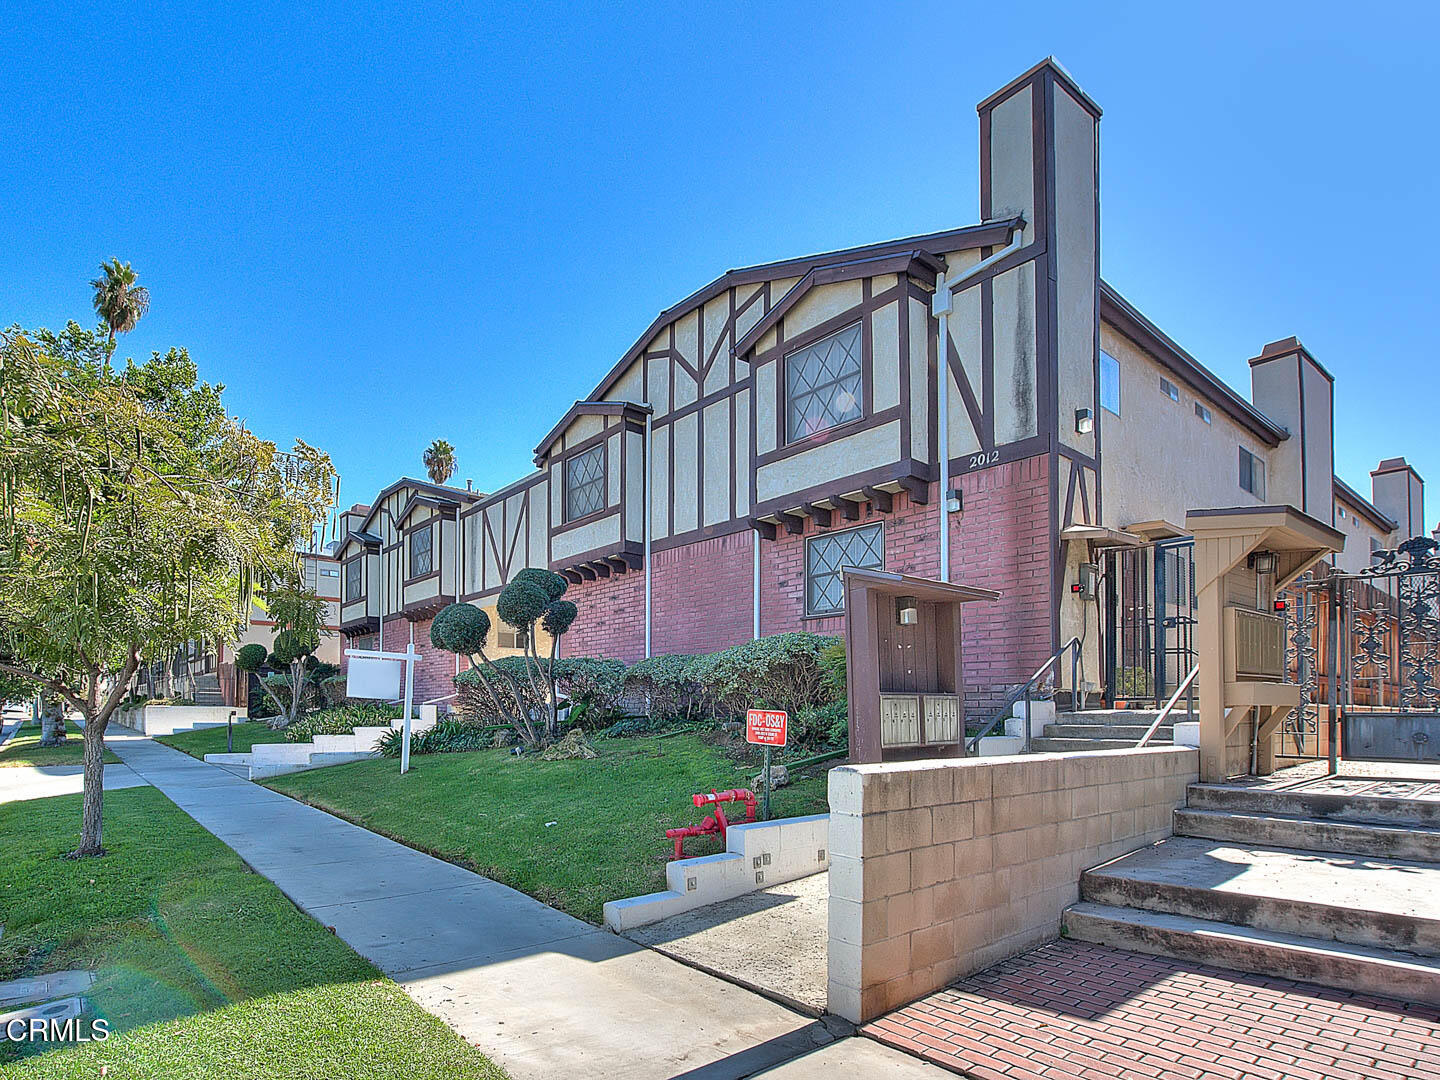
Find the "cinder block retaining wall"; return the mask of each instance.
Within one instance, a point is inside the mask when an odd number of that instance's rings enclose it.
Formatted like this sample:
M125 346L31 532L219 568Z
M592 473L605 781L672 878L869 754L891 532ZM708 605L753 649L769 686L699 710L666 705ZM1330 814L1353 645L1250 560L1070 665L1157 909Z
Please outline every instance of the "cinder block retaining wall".
M1082 871L1171 834L1173 809L1184 804L1187 785L1197 780L1199 757L1193 748L1164 746L1144 749L838 767L830 772L829 1010L854 1022L867 1020L1058 935L1062 910L1076 901Z

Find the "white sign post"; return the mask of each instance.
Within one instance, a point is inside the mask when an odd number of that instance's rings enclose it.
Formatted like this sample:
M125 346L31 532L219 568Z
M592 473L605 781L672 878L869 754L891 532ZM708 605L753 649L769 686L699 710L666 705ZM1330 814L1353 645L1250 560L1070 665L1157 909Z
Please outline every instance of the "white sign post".
M420 657L411 641L403 654L373 650L346 649L345 655L351 659L347 669L346 695L350 697L394 701L400 696L400 685L403 674L402 739L400 773L406 773L409 767L414 664Z

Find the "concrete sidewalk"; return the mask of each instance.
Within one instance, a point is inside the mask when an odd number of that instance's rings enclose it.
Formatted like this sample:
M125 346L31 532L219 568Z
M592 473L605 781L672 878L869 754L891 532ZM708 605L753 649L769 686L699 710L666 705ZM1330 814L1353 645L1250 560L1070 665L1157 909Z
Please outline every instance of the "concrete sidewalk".
M683 1077L734 1080L775 1070L776 1077L817 1076L847 1062L868 1067L881 1056L896 1077L929 1076L933 1067L854 1037L832 1046L847 1028L815 1020L557 911L507 887L369 832L143 737L123 734L106 740L112 750L301 907L397 981L420 1003L501 1064L517 1080L593 1076L642 1080Z
M83 791L83 765L53 765L49 766L12 766L0 767L0 804L77 793ZM146 785L146 781L124 764L109 764L104 766L104 786L106 791Z

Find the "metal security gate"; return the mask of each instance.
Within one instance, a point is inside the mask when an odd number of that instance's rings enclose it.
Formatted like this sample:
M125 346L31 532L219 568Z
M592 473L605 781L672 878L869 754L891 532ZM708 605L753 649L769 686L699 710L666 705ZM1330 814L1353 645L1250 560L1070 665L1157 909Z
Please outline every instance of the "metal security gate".
M1440 558L1436 558L1440 543L1428 537L1415 537L1388 551L1377 552L1373 564L1358 573L1336 575L1335 589L1339 612L1341 733L1343 757L1354 760L1440 762Z
M1105 614L1105 697L1107 702L1146 703L1164 701L1194 664L1195 599L1193 565L1193 541L1187 538L1131 547L1109 549L1102 554L1102 598Z

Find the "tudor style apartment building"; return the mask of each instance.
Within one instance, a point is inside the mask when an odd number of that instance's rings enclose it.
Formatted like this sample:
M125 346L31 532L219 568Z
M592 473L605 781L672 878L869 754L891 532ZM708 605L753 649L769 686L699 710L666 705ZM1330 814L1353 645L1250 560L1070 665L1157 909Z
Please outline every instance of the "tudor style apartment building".
M581 611L565 652L633 660L650 653L702 653L782 630L841 631L840 569L849 565L940 577L940 531L949 530L948 579L1001 591L1000 600L966 610L968 708L975 712L1027 677L1073 634L1086 639L1087 681L1097 683L1106 611L1070 587L1103 553L1148 547L1178 536L1188 508L1289 503L1349 534L1345 566L1423 527L1423 486L1402 458L1381 463L1368 500L1333 475L1333 379L1295 337L1266 344L1253 359L1249 400L1221 382L1099 277L1098 108L1054 60L1046 60L979 104L980 224L730 271L666 310L536 444L533 472L490 494L402 479L350 513L341 547L343 632L390 648L413 638L423 654L419 699L447 696L456 659L430 649L427 620L454 599L489 606L514 571L531 564L564 572ZM936 289L954 295L941 341Z

